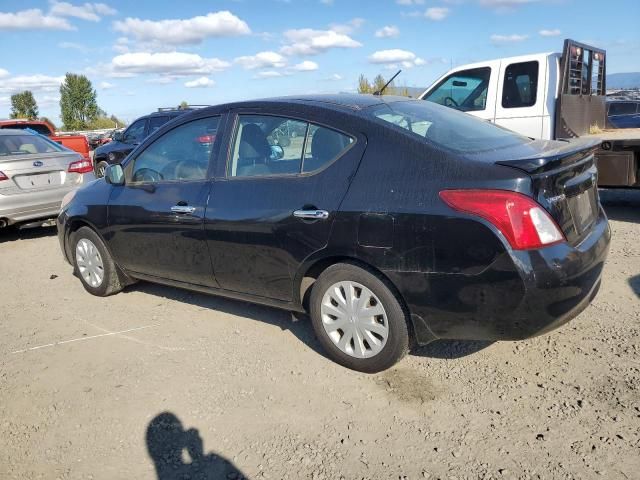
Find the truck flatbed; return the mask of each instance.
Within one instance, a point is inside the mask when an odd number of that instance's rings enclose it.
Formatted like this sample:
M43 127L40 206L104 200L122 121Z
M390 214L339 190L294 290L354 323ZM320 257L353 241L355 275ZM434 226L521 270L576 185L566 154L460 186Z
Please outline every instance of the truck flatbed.
M640 128L622 128L618 129L606 129L598 133L588 134L580 137L596 138L603 141L628 140L640 140Z

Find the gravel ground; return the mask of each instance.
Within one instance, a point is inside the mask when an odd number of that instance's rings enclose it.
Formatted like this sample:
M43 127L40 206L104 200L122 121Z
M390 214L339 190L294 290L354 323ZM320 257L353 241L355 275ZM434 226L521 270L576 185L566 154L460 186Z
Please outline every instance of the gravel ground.
M286 312L149 284L140 284L106 300L87 295L60 256L54 231L44 230L0 234L1 295L0 326L0 478L35 479L242 479L340 479L592 478L639 479L640 464L640 192L603 192L603 201L612 221L613 241L601 291L590 308L572 322L544 337L516 343L438 342L419 349L390 371L372 376L349 371L324 358L308 324Z

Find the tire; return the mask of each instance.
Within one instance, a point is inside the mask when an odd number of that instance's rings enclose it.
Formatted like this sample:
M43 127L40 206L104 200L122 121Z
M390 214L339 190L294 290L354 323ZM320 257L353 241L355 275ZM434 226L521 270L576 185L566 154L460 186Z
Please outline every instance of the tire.
M376 373L390 368L406 355L409 349L408 316L400 298L384 280L375 273L350 263L340 263L327 268L318 278L312 287L310 302L311 320L316 336L330 358L339 364L351 369L367 373ZM351 310L346 306L350 298L356 302L360 301L371 313L353 314L362 311L361 307Z
M99 161L96 165L96 177L100 178L104 176L104 168L105 170L108 165L109 167L109 163L103 160Z
M86 291L96 296L104 297L117 293L122 290L127 283L125 277L118 269L100 237L90 227L82 227L71 235L72 252L73 258L74 274L79 277ZM99 282L96 272L102 270L102 277Z

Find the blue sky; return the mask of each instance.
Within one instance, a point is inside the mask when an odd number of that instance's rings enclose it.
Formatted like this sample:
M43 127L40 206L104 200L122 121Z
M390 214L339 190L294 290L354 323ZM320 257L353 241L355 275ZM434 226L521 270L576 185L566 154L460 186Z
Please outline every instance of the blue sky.
M188 1L106 0L94 3L47 0L0 1L0 118L8 116L10 94L30 88L38 101L41 113L59 122L59 83L66 72L87 74L97 90L100 107L129 121L160 106L174 106L184 99L190 103L207 104L265 96L354 90L360 72L372 78L378 73L388 76L401 67L400 85L427 86L453 65L505 56L560 50L565 37L599 45L608 51L608 73L640 71L640 0L368 0L274 0Z

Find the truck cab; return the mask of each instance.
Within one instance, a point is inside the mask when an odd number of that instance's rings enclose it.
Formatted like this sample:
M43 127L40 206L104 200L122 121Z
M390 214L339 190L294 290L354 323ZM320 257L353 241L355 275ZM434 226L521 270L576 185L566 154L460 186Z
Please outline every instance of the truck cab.
M562 53L540 53L492 60L459 66L446 73L418 98L463 111L531 138L547 140L558 140L590 136L602 141L600 148L596 153L601 186L640 187L640 129L616 129L607 118L605 50L566 39Z

